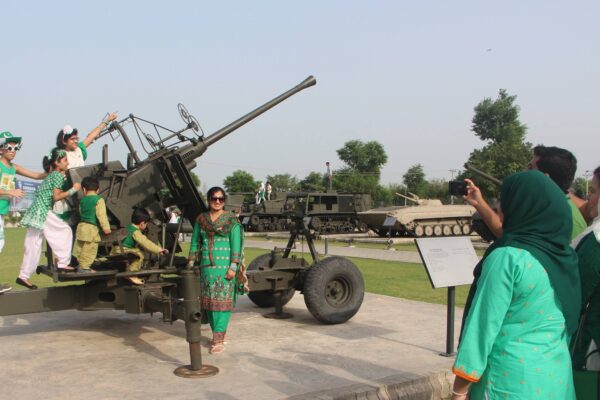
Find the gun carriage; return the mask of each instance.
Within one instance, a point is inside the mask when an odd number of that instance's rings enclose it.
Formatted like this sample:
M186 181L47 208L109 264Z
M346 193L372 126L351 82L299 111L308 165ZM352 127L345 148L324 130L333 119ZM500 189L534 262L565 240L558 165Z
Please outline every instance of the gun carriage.
M199 122L180 103L178 109L186 127L175 131L131 114L125 119L113 122L101 135L111 135L113 139L122 138L128 151L127 163L124 167L120 161L109 161L107 144L102 149L102 163L71 169L67 177L75 183L87 176L96 176L100 182L99 195L104 198L113 233L103 238L101 245L104 251L94 264L95 273L59 273L52 261L52 254L48 252L48 265L38 267L38 272L48 275L56 282L86 281L69 285L6 293L0 296L0 316L73 309L84 310L115 309L137 314L159 312L165 322L184 320L190 351L191 364L177 369L175 373L180 376L190 377L215 375L219 369L202 364L200 349L200 326L201 322L199 268L187 266L186 258L174 255L181 250L178 240L179 235L207 206L193 183L190 172L196 165L196 160L211 146L232 132L293 95L317 83L312 75L301 83L205 138ZM295 290L304 290L309 309L317 319L328 324L344 322L357 312L362 302L364 283L356 267L347 260L337 257L320 260L301 215L291 215L292 233L288 247L257 258L249 267L250 297L258 306L281 306L290 299ZM133 209L141 206L151 213L153 224L149 225L147 236L171 251L168 256L147 257L141 270L134 272L125 271L129 259L123 254L108 255L112 247L119 246ZM297 235L306 236L314 263L310 264L303 259L289 256ZM169 224L166 208L177 205L183 216L178 224ZM126 129L135 131L147 156L141 159ZM146 279L145 285L131 285L124 277L140 276ZM154 136L144 131L146 125L154 128Z

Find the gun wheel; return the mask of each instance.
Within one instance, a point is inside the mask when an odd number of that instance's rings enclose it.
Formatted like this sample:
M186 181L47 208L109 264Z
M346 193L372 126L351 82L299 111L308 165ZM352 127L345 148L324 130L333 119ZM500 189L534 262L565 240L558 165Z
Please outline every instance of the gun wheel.
M249 299L257 306L262 308L275 307L275 298L273 293L267 289L263 291L250 291L248 294ZM271 254L267 253L257 257L252 261L248 267L248 271L268 269L271 256ZM291 300L295 293L295 288L292 287L285 293L281 297L282 306L286 304Z
M319 321L326 324L337 324L345 322L355 315L361 307L364 296L364 281L361 273L352 262L342 257L332 256L318 262L308 271L304 284L304 301L310 313Z

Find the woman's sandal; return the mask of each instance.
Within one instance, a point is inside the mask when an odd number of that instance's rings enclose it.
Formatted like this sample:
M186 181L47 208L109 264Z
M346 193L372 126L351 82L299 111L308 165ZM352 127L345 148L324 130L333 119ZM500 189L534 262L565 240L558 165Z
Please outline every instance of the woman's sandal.
M219 342L212 345L212 346L210 349L210 353L213 354L218 354L222 353L225 349L225 345L223 342Z
M33 284L30 283L18 277L15 282L19 285L23 286L31 290L33 290L38 289L37 285Z

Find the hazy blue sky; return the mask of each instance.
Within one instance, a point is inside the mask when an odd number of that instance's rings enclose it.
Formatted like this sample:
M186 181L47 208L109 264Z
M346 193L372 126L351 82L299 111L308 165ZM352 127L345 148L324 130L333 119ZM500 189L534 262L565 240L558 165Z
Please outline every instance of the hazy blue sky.
M236 169L245 169L261 180L268 174L290 173L301 179L312 170L323 172L325 160L340 168L336 152L348 139L377 140L385 146L389 160L382 173L382 183L401 182L403 173L415 163L423 164L428 177L449 178L449 170L460 168L473 148L484 145L470 131L473 107L485 97L495 97L501 87L518 96L522 122L528 126L528 140L535 144L557 145L572 150L579 160L578 176L600 164L598 137L600 94L600 54L598 50L600 2L516 1L233 1L227 2L157 1L36 2L23 0L1 2L0 129L24 136L24 146L16 162L35 169L54 142L57 131L68 122L86 134L109 111L118 110L122 117L131 113L176 129L183 127L175 106L182 101L210 134L313 74L318 84L300 93L232 134L207 151L195 171L206 185L219 184ZM125 159L122 142L110 146L111 158ZM98 162L104 139L90 147L91 162Z

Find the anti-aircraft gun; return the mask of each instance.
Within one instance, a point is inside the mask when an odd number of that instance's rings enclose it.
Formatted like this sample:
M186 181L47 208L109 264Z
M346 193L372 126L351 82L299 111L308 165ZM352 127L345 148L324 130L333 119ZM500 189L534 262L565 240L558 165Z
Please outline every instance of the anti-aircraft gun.
M364 293L364 281L360 271L349 259L333 255L321 260L315 247L313 239L320 224L314 224L313 219L318 217L311 216L306 207L307 196L287 197L283 212L290 221L290 237L285 248L276 248L270 253L256 257L249 265L247 274L251 289L248 295L251 301L260 307L275 307L275 312L264 317L283 319L292 316L283 312L282 307L291 300L296 290L303 292L306 306L313 316L322 323L331 324L343 323L356 314L362 304ZM305 239L312 259L311 264L304 259L290 254L299 238Z
M148 236L155 241L160 238L162 246L171 250L170 256L147 259L143 268L136 272L123 271L129 260L122 254L96 260L93 273L59 273L49 257L49 265L38 267L38 273L44 273L61 282L86 280L85 284L57 286L35 290L10 292L0 296L0 316L72 309L87 310L114 309L138 314L143 313L160 312L164 322L172 322L178 319L185 321L186 335L190 350L191 365L176 368L175 373L180 376L191 377L211 376L219 372L216 367L202 364L200 349L200 328L201 320L199 271L198 267L187 267L185 258L173 256L178 247L177 237L182 228L182 221L174 226L168 224L167 207L176 205L188 221L194 221L198 214L207 210L207 206L194 185L189 171L196 166L196 160L211 146L232 132L291 96L316 84L316 79L310 76L298 85L210 135L205 137L197 120L180 103L179 112L186 124L182 130L174 131L131 114L123 120L113 122L102 134L122 138L129 152L126 167L118 161L108 161L108 146L104 145L102 163L69 170L69 178L74 182L80 182L85 176L96 176L100 182L99 195L104 198L111 226L116 232L104 240L105 253L110 253L111 246L119 246L123 228L128 225L134 208L142 207L149 211L154 223L149 226ZM125 129L126 125L132 125L147 155L145 159L140 158ZM138 275L147 279L144 285L131 285L125 278ZM146 133L142 127L148 124L153 127L156 136ZM163 190L169 194L168 199L160 194ZM186 136L191 130L193 137Z

